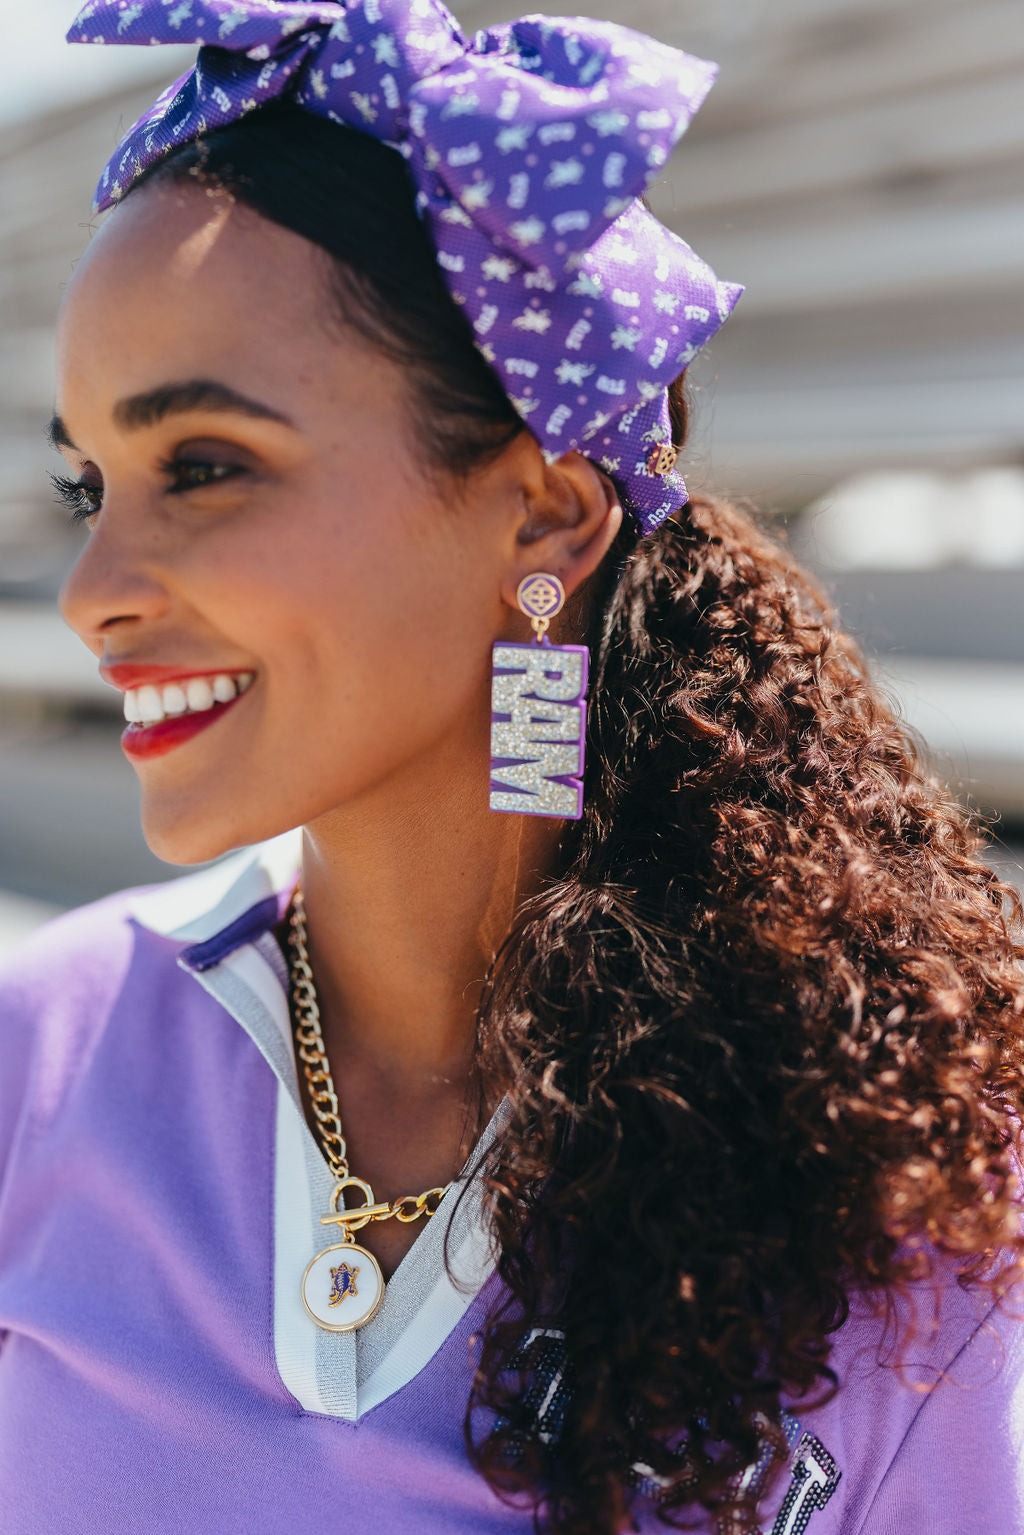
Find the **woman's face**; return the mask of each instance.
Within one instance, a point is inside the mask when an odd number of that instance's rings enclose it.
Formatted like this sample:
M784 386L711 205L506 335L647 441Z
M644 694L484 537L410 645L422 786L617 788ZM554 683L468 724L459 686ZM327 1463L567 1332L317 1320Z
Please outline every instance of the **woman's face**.
M187 702L204 703L215 674L253 679L232 704L201 711L204 728L161 727L178 742L160 753L131 757L142 784L142 825L152 850L172 863L195 863L383 794L394 807L461 796L473 781L486 807L490 644L496 637L526 637L500 593L512 479L500 465L472 485L456 510L422 469L401 372L336 323L326 293L326 257L312 244L220 196L155 183L136 192L108 219L78 267L62 312L58 344L58 412L65 459L99 509L60 598L63 615L123 689L153 674L160 688L179 678Z

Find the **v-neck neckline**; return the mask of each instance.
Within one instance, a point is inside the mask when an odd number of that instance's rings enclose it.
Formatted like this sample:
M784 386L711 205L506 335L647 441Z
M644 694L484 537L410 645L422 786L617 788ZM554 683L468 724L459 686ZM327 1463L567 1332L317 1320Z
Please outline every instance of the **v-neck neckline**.
M425 1366L445 1341L495 1269L495 1256L484 1217L481 1186L472 1175L508 1117L507 1102L502 1100L470 1154L451 1191L393 1271L378 1314L356 1332L337 1334L318 1328L301 1304L301 1277L312 1255L337 1241L337 1233L320 1225L319 1216L327 1211L335 1181L303 1113L288 1009L286 964L273 931L265 931L206 968L190 973L235 1018L263 1055L276 1078L273 1287L275 1359L284 1385L306 1410L355 1421L394 1394Z
M266 1256L271 1275L274 1357L282 1383L304 1410L355 1422L403 1389L440 1350L495 1271L496 1259L480 1179L472 1174L508 1118L507 1100L499 1104L451 1190L391 1275L378 1314L355 1333L330 1333L316 1326L301 1302L301 1280L311 1256L338 1239L318 1218L326 1211L335 1182L303 1113L288 1006L287 963L272 929L283 918L301 868L302 832L299 827L194 873L133 892L129 908L135 921L181 946L176 961L246 1032L277 1079L273 1122L265 1132L273 1137L273 1181L265 1194L271 1205L272 1250Z

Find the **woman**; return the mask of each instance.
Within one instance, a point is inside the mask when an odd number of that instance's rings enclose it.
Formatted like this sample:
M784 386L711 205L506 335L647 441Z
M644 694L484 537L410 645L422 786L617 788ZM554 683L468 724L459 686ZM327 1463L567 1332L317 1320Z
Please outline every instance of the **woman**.
M980 839L932 779L808 579L747 518L723 503L685 496L671 461L686 432L679 361L722 321L737 296L632 201L684 118L627 92L699 72L699 63L596 23L524 22L465 42L437 5L89 5L72 32L82 41L207 37L196 74L160 99L104 173L105 201L119 201L79 264L60 318L57 442L69 466L58 487L90 534L62 593L62 610L124 698L148 844L181 866L253 849L168 885L120 893L47 924L5 970L5 1070L0 1089L0 1497L5 1531L433 1531L697 1529L878 1535L1022 1529L1017 1160L1022 1054L1018 902L979 860ZM583 197L566 145L626 131L645 154L632 196L607 196L620 166L605 153L598 200L608 238L553 252L565 268L507 254L494 204L499 165L529 233L544 188ZM619 363L624 392L556 451L581 394ZM575 302L588 328L546 372L545 323L556 330ZM678 316L676 370L651 337L656 313ZM585 772L573 733L589 663ZM479 159L450 152L471 118ZM338 121L342 91L365 126Z

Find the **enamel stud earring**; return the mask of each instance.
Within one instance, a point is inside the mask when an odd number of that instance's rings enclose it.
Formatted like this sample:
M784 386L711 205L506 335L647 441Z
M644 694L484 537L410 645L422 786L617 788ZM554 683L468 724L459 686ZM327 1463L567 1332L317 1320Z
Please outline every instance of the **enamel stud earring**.
M493 645L490 786L491 810L578 819L582 813L586 710L585 701L589 656L586 646L552 645L546 634L551 620L565 604L565 590L557 577L537 571L522 579L516 593L519 609L530 618L536 640L528 645L498 641Z

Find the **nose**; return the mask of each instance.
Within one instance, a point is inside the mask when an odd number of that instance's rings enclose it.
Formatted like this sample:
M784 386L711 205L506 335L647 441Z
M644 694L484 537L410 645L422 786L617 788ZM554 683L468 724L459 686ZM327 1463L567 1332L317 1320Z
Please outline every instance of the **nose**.
M63 583L58 596L58 606L65 621L94 653L101 654L110 632L121 626L156 621L168 612L171 604L170 593L154 562L115 522L104 506L93 531Z

